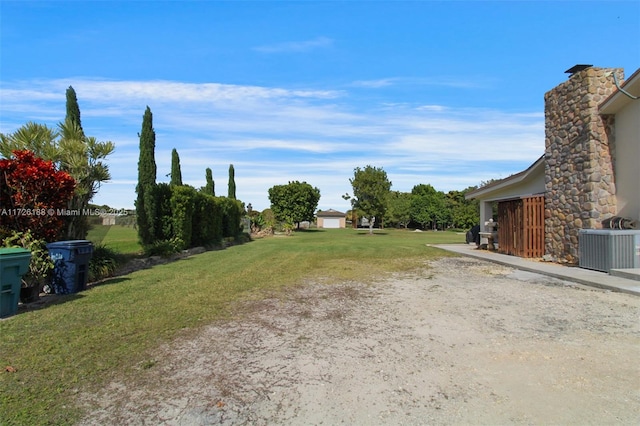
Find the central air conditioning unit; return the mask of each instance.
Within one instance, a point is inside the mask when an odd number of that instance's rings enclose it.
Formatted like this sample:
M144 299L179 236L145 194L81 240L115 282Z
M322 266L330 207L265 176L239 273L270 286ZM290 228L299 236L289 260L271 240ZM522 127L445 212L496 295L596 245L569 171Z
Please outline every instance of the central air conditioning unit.
M640 268L640 230L617 230L607 229L601 230L583 229L579 231L579 266L586 269L590 269L609 273L611 269L621 269Z

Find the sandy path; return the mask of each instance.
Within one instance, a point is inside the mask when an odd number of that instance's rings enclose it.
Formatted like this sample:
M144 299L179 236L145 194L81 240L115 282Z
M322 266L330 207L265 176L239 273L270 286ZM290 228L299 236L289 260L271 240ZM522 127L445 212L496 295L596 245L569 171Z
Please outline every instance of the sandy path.
M416 274L405 274L371 284L350 283L333 285L311 284L291 291L285 298L266 300L243 305L244 319L207 327L195 338L181 339L157 352L157 363L136 382L114 382L98 395L86 399L91 414L81 424L160 424L175 425L236 424L269 425L348 424L352 425L485 424L640 424L640 297L594 290L468 258L445 258Z

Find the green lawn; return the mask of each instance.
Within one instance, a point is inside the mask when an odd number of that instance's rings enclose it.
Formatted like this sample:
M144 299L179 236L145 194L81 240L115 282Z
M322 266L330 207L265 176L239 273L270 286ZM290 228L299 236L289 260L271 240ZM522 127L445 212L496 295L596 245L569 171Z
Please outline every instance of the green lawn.
M0 322L0 369L10 365L16 372L0 371L0 418L4 424L71 424L83 414L74 402L80 393L99 388L114 377L139 374L140 368L153 368L153 349L174 337L233 314L229 309L235 301L256 297L302 283L304 279L323 278L327 282L346 280L371 280L383 277L390 272L422 268L425 261L448 254L426 244L464 242L464 235L446 232L418 232L378 229L372 237L364 230L341 229L299 232L290 237L271 237L217 251L213 251L110 280L78 295L60 296L59 302L40 310L29 311ZM118 230L111 241L112 226L104 240L108 244L119 240L126 230Z
M142 253L142 248L138 241L137 231L133 227L129 227L118 225L107 226L101 225L95 225L89 232L87 239L91 241L95 244L104 244L108 247L122 254L128 255Z

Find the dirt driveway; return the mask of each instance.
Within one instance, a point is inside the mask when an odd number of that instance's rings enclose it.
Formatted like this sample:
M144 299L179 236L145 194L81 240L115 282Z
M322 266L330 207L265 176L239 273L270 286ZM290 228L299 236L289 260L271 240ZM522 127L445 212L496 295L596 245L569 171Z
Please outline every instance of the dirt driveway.
M403 274L376 283L306 284L281 297L242 305L243 319L210 326L194 337L183 338L157 351L155 364L134 382L113 382L99 394L86 399L91 414L81 424L102 425L206 425L211 424L290 425L547 424L640 424L640 297L592 289L468 258L443 258L415 274Z

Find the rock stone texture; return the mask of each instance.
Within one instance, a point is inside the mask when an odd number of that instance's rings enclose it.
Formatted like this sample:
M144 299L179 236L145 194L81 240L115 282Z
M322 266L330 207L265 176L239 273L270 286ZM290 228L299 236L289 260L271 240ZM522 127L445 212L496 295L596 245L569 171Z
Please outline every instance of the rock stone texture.
M615 186L613 168L614 148L613 117L600 115L597 107L616 90L613 73L622 81L624 77L622 69L590 67L574 74L566 81L545 94L545 253L557 262L578 263L578 234L580 229L601 229L601 221L616 214Z

